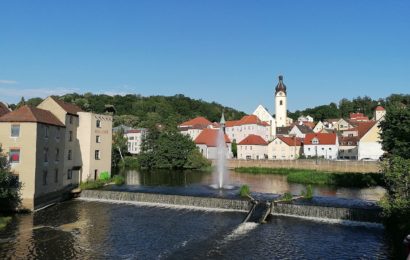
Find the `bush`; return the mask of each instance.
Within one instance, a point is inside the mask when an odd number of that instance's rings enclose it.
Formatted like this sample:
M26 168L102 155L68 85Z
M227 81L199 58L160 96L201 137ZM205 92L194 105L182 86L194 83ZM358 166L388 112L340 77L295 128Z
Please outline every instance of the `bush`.
M0 230L6 227L9 222L11 222L12 218L10 217L1 217L0 215Z
M126 156L122 162L122 159L119 163L119 165L121 168L134 169L138 169L140 166L137 157L130 156Z
M99 180L95 180L97 181L91 181L81 182L80 184L80 188L83 190L98 189L104 186L105 185L105 181Z
M125 182L125 180L123 176L119 175L115 175L113 178L113 182L116 183L114 184L120 186L124 184Z
M109 182L110 180L110 176L109 172L105 171L106 172L102 172L99 176L99 180L105 182Z
M185 162L184 168L189 169L203 169L211 166L211 162L204 157L203 156L198 149L194 149L188 156L187 159L186 164Z
M10 167L7 156L2 153L1 145L0 147L0 211L13 211L17 209L21 204L20 190L22 185L20 181L19 183L18 177L11 172Z
M242 185L240 188L239 193L241 197L248 197L250 194L250 189L248 185Z
M311 185L307 185L306 188L306 189L304 192L303 190L301 195L306 199L312 199L313 197L313 190Z
M285 192L287 193L284 193L281 199L288 202L292 201L293 197L293 195L289 192Z

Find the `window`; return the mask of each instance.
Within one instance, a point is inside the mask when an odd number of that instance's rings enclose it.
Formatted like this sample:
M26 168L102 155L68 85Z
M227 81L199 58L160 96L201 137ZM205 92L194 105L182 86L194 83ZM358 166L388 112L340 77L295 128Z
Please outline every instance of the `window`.
M69 131L69 140L71 143L73 136L73 132L71 131Z
M9 154L9 159L10 163L19 163L20 161L20 149L10 149Z
M47 177L48 173L47 170L44 170L43 173L43 185L47 185Z
M44 148L44 162L47 163L48 161L48 148Z
M100 156L100 150L95 150L95 158L96 160L100 160L101 159Z
M68 153L68 160L72 160L72 150L69 150Z
M44 137L47 138L49 137L49 128L50 127L46 126L45 127Z
M99 120L96 121L96 126L97 128L101 128L101 121Z
M20 125L11 125L11 137L19 137L20 131Z
M67 179L72 179L72 169L68 169L67 174Z
M319 144L319 140L317 138L313 138L315 139L312 139L312 144Z
M283 105L283 101L281 99L280 101L280 105Z
M310 149L312 148L308 148L308 151L312 150Z
M331 151L332 150L329 146L329 150Z
M96 168L94 171L94 180L97 180L98 175L98 171Z
M57 183L58 183L58 169L55 169L54 182Z
M55 153L55 161L58 162L59 160L59 148L56 148Z
M97 135L96 138L96 143L100 143L101 141L101 139L99 135Z
M73 116L70 115L69 118L69 123L72 124L73 122Z

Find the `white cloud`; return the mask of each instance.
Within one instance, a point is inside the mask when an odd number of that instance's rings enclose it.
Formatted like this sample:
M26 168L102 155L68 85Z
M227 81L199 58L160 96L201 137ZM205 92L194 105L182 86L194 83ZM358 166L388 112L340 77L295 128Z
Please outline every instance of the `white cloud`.
M0 84L16 84L19 82L12 80L4 80L0 79Z

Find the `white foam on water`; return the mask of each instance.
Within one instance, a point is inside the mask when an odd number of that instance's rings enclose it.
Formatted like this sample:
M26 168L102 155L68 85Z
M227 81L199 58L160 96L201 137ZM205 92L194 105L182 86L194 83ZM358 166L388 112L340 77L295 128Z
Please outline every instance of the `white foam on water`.
M260 225L260 224L253 222L246 222L241 224L235 229L227 236L226 236L224 240L226 241L230 241L236 239L236 238L246 234Z
M379 223L371 222L365 222L348 220L338 219L323 218L315 217L302 216L286 214L281 214L275 213L272 215L277 216L283 216L288 217L299 218L312 221L325 223L334 224L338 224L348 226L359 226L373 228L379 228L383 229L384 228L383 224Z
M155 207L171 209L184 209L196 211L217 212L247 212L247 210L217 208L207 207L192 206L186 205L171 204L161 203L145 202L133 201L113 200L107 199L103 199L87 198L80 197L75 199L77 200L90 201L102 202L114 204L125 204L142 206Z

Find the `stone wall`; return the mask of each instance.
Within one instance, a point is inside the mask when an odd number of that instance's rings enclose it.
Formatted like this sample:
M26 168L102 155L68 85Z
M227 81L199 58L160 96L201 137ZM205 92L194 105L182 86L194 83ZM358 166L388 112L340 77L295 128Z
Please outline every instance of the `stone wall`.
M323 160L306 159L290 160L243 160L233 159L228 161L228 168L232 169L240 167L255 167L278 168L288 168L307 169L311 169L323 171L340 172L360 172L364 173L371 172L379 172L380 170L379 162L373 161L345 161ZM213 161L213 165L217 162Z

